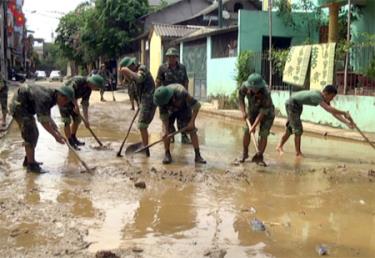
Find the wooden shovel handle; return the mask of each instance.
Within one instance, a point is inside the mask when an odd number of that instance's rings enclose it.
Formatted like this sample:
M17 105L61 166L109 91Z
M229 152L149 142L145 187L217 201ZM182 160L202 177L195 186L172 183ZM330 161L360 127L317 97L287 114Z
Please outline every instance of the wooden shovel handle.
M250 135L256 151L258 154L259 150L256 137L254 133L252 132L250 132L250 130L252 126L250 121L248 121L250 120L246 118L246 121Z

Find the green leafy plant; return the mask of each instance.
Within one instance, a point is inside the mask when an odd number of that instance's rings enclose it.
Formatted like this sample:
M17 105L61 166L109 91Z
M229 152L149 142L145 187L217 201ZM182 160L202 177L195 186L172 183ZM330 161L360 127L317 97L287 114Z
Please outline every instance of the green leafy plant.
M253 63L253 53L250 51L242 51L239 55L237 59L236 67L237 69L237 74L235 78L236 81L238 86L241 86L243 82L247 80L248 76L255 71Z
M288 57L289 53L289 49L279 50L274 49L273 51L272 49L272 55L273 69L277 72L281 74L283 74L286 62L287 62Z
M367 69L366 74L366 76L370 77L371 79L375 79L375 56Z

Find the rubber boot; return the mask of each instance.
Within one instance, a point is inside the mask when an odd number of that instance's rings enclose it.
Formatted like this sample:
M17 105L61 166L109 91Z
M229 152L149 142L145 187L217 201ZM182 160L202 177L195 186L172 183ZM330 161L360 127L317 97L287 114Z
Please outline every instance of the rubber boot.
M27 161L27 157L25 155L23 163L23 167L27 167L28 163ZM34 162L37 163L39 165L43 165L43 163L41 162Z
M72 134L71 137L77 146L84 146L85 144L85 142L82 142L78 140L75 134Z
M248 153L248 149L244 149L243 151L242 158L240 158L239 162L242 163L244 163L249 157Z
M172 158L170 152L171 151L166 151L165 154L165 156L162 162L164 164L168 164L172 163Z
M195 149L195 163L198 164L204 164L208 163L201 157L200 151L199 149Z
M68 142L71 147L76 150L79 151L80 149L77 145L73 138L72 137L68 139Z
M38 163L31 163L27 165L27 172L29 173L33 173L40 174L47 173L47 171L43 170Z
M191 140L190 139L187 135L188 134L183 133L181 136L181 143L184 144L191 144Z
M267 165L264 161L264 159L263 154L257 153L257 155L256 153L252 159L252 162L254 162L258 165L260 166L267 167Z

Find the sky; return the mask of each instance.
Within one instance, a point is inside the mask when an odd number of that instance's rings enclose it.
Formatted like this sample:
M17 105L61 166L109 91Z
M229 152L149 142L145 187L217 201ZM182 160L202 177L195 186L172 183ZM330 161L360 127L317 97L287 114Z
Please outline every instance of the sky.
M62 16L63 14L68 12L74 10L77 5L84 1L81 0L25 0L23 8L27 21L26 22L28 31L29 30L35 31L34 36L36 38L44 38L48 42L52 42L52 33L56 35L55 31L57 27L59 22L58 18Z

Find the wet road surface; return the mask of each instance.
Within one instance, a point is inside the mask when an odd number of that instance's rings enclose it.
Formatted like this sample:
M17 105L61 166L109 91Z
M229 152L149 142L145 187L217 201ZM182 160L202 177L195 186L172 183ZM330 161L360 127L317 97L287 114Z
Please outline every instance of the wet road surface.
M116 154L134 113L122 93L115 97L124 101L100 103L95 101L90 108L91 124L101 140L109 146L110 150L99 151L94 148L97 144L86 129L81 128L79 134L87 143L79 154L94 169L94 174L80 173L83 169L65 146L59 144L41 128L36 157L50 173L38 176L26 173L21 164L24 154L18 129L15 124L0 144L0 257L28 256L62 256L93 257L96 251L113 250L122 256L150 257L317 257L316 245L327 244L330 257L375 257L375 189L371 169L375 169L374 151L363 144L306 135L303 139L303 148L306 159L295 160L292 140L287 144L285 156L279 157L274 150L282 130L275 128L270 138L266 156L269 167L262 168L250 163L239 165L232 163L241 154L242 122L199 114L197 124L202 154L209 164L205 166L195 166L192 147L180 144L179 136L171 152L175 162L169 166L162 166L161 161L164 153L162 144L151 149L151 159L140 156L117 158ZM160 137L161 124L157 114L150 128L152 142ZM254 217L265 223L266 231L253 231L250 222ZM135 127L128 142L133 143L141 140ZM134 182L143 181L147 184L145 190L134 188ZM59 112L54 108L53 117L59 122Z

